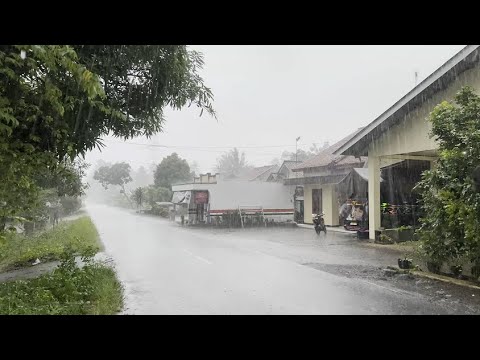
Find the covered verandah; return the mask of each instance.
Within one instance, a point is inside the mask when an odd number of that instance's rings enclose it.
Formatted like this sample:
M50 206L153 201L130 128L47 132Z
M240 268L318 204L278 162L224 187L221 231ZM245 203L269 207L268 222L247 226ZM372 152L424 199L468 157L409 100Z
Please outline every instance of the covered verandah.
M368 190L369 212L369 239L375 239L375 232L381 228L381 192L380 185L381 169L403 161L428 164L427 168L434 166L437 156L437 146L435 140L430 135L431 125L428 120L429 115L436 105L445 100L452 100L457 92L466 84L480 90L480 73L478 65L480 61L479 45L469 45L453 57L401 99L358 133L346 143L334 152L339 155L368 156L368 167L369 179Z

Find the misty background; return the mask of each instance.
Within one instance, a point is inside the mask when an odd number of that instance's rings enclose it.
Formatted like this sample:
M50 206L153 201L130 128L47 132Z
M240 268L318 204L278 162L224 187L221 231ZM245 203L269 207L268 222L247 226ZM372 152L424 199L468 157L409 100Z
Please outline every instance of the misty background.
M214 96L214 107L217 112L217 120L205 113L200 117L200 111L193 107L178 111L166 108L163 132L149 139L141 137L126 141L110 137L104 139L105 147L88 153L85 160L93 165L88 169L90 176L100 162L112 163L122 161L128 162L135 172L141 167L151 171L165 157L174 152L188 161L192 170L198 173L214 172L218 157L235 147L244 153L249 166L262 166L278 161L284 151L295 152L295 139L300 136L298 148L307 151L315 143L319 148L327 142L331 144L369 123L397 101L456 53L465 45L365 46L205 46L194 45L189 48L203 52L205 65L201 73L207 86L212 89Z

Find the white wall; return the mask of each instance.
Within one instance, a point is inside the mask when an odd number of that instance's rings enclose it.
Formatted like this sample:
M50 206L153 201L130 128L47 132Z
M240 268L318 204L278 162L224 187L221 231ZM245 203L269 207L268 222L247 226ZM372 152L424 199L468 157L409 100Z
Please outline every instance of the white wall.
M265 219L272 219L277 222L293 221L294 217L293 212L294 207L293 198L296 186L292 185L286 186L281 183L237 180L229 181L218 181L217 184L193 184L177 185L172 187L173 191L209 190L209 198L210 210L234 210L241 206L261 206L265 209L282 209L291 211L291 214L274 213L274 215L265 214ZM175 220L179 221L179 218Z
M266 209L294 209L293 198L295 186L286 186L280 183L272 182L242 181L231 180L233 181L222 181L208 189L210 192L210 210L236 209L239 206L259 205Z
M322 210L325 215L324 219L326 225L331 226L339 226L338 206L338 202L335 184L326 184L322 185L304 185L304 222L308 224L313 224L312 213L312 189L322 189Z

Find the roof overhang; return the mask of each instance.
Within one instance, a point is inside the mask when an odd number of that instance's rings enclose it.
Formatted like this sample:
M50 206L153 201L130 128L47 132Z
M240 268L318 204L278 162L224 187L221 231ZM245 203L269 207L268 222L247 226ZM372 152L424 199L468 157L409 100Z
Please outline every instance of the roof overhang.
M343 180L347 174L343 174L341 175L316 176L309 177L289 178L284 180L284 185L317 185L332 184L336 184Z
M333 153L339 155L368 156L368 147L371 142L376 139L393 126L397 124L404 119L406 114L410 112L422 104L438 92L444 89L455 80L457 75L475 66L480 60L480 56L479 45L468 45L459 52L418 85L382 114Z

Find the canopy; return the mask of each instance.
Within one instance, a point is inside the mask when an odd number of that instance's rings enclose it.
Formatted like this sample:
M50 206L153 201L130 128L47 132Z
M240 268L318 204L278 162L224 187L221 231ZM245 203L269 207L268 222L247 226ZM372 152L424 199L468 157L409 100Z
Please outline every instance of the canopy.
M176 191L178 192L174 192L172 198L172 203L175 204L189 204L191 195L191 191Z
M337 187L339 199L342 201L349 199L367 199L368 187L368 168L353 168L351 172L345 176L343 180L338 183ZM379 180L383 183L383 178Z

